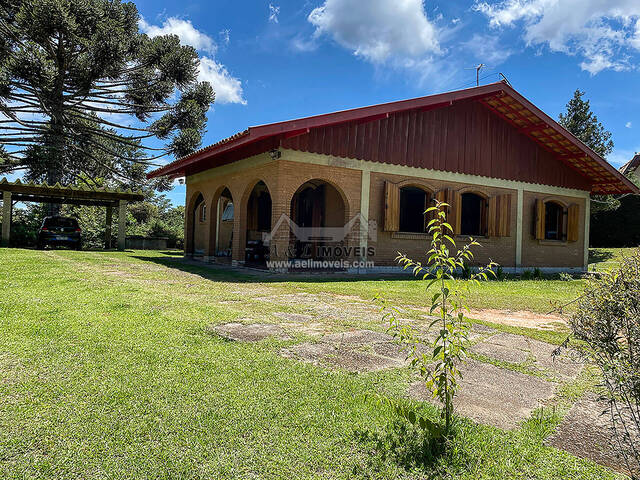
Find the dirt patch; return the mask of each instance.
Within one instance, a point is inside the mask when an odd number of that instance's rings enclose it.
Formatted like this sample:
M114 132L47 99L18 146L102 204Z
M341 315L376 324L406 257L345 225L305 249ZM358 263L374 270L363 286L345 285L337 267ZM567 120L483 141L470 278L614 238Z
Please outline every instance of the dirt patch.
M268 337L274 337L283 340L291 339L284 332L280 326L271 324L255 324L227 323L227 324L217 325L212 328L213 332L220 336L230 340L244 342L256 342L264 339Z
M514 429L521 422L530 416L533 410L553 397L555 390L555 385L539 378L508 370L474 360L470 360L460 368L464 378L459 381L460 389L456 399L456 409L458 413L480 423L494 426L504 429ZM422 400L433 401L422 382L415 382L409 388L409 393L412 397Z
M466 314L469 318L507 325L520 327L524 327L542 330L560 330L568 328L567 321L565 317L558 315L541 314L528 311L515 311L492 309L472 309Z
M498 360L518 364L530 362L533 367L541 371L548 371L562 378L575 378L581 370L583 366L576 355L570 350L565 350L562 354L554 356L553 353L557 346L526 337L507 333L499 333L473 346L470 351Z
M546 444L559 448L579 457L588 458L598 463L609 467L623 473L629 474L626 464L622 458L617 457L611 443L614 439L611 418L608 412L608 406L606 402L599 400L593 395L589 395L576 402L558 427L555 434L548 438ZM636 445L640 444L640 435L634 435L632 440ZM640 464L634 467L635 475L640 475ZM607 411L607 415L602 415L603 411Z

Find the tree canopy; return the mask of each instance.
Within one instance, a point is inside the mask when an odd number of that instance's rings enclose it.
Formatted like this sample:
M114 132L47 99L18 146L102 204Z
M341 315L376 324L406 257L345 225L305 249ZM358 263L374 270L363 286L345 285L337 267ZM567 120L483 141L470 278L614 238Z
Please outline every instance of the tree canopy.
M566 114L559 114L559 123L596 153L604 158L613 151L614 145L611 132L607 131L597 117L591 110L590 101L583 99L585 92L578 89L575 90L573 98L566 104Z
M20 170L26 178L51 183L91 183L93 178L111 179L121 183L140 181L148 167L166 155L182 157L200 146L206 123L206 113L215 97L211 85L197 80L199 61L196 51L191 46L182 46L177 35L167 35L150 38L138 30L139 14L134 4L113 0L0 0L0 174Z
M612 135L598 120L597 116L591 111L589 100L583 99L585 92L578 89L575 90L573 98L566 104L566 114L559 114L559 123L597 154L604 158L612 152L614 147L614 143L611 139ZM594 195L592 198L594 202L592 206L592 215L602 211L607 211L616 210L620 205L619 199L611 195Z

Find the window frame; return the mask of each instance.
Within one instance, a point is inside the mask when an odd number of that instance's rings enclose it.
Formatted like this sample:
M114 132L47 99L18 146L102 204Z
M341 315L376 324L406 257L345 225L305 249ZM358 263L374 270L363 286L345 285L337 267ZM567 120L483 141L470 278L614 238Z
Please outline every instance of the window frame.
M489 233L489 198L484 193L473 190L469 190L460 192L459 202L460 214L460 231L456 236L465 237L488 237ZM464 219L464 208L463 208L465 196L469 195L473 195L479 198L481 202L480 219L479 218L480 233L466 233L463 231Z
M427 223L428 225L428 214L425 212L429 206L433 198L433 192L423 186L416 184L406 184L398 187L399 193L399 203L398 207L399 211L399 228L397 233L415 235L423 235L428 234ZM403 214L403 191L406 192L407 190L420 191L424 196L424 207L422 215L422 230L418 231L402 229L403 219L406 220Z
M553 199L543 201L545 212L544 237L542 240L546 242L558 242L563 243L567 242L567 233L568 208L562 203ZM559 220L556 220L556 238L549 238L548 224L550 216L547 207L553 204L559 211Z

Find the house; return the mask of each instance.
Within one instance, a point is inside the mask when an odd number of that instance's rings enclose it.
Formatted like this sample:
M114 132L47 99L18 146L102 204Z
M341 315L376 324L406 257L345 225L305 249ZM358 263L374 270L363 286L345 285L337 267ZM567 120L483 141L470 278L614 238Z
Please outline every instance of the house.
M636 153L634 157L628 162L621 167L620 168L620 172L624 175L628 176L630 175L634 175L638 178L640 178L640 154Z
M584 270L588 264L590 194L638 193L638 189L624 176L506 83L500 82L474 88L252 127L151 172L149 176L186 177L185 252L207 261L262 265L279 271L304 266L333 266L362 271L380 271L396 266L397 251L423 260L428 240L425 210L436 198L449 204L449 219L461 244L471 236L481 243L475 258L479 264L493 259L507 271L538 267L549 270Z

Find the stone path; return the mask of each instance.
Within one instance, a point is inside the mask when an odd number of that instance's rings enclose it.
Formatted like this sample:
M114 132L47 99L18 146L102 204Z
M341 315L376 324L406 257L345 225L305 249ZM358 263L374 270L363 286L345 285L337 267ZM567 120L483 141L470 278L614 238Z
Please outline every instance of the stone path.
M622 459L616 456L612 447L613 435L611 418L609 413L602 415L603 412L608 412L608 406L606 402L598 399L595 395L587 395L576 402L558 427L555 434L547 439L547 444L567 451L579 457L587 458L626 474L631 473ZM640 434L632 431L631 441L640 446ZM630 465L636 476L640 476L640 463Z
M534 410L548 401L554 396L556 388L555 384L539 378L500 368L493 365L470 359L460 369L464 377L459 382L460 388L456 400L456 411L460 414L480 423L491 425L504 429L512 429L517 427L519 423L528 418ZM426 390L423 382L415 382L409 388L409 394L416 399L432 401L431 396Z
M298 294L249 297L254 300L283 306L283 310L266 314L272 323L257 323L248 317L237 322L211 327L214 333L233 341L254 342L272 338L290 342L279 351L285 357L324 368L337 369L360 373L407 367L406 356L390 335L377 331L382 325L380 310L370 302L352 297L323 294ZM575 379L584 366L565 350L560 356L554 355L555 346L527 337L504 332L479 324L474 324L469 336L471 359L461 367L463 377L456 405L458 413L480 423L508 430L516 428L539 407L554 403L560 386ZM582 399L575 404L547 443L576 455L588 457L599 463L624 471L622 461L614 457L608 445L610 434L599 414L603 408L592 400ZM402 314L412 318L399 319L420 330L427 345L436 337L434 331L428 331L429 320L423 313L418 319L416 314L405 310ZM432 401L422 382L413 382L408 386L407 395L420 400ZM310 340L295 343L294 339L301 334Z

